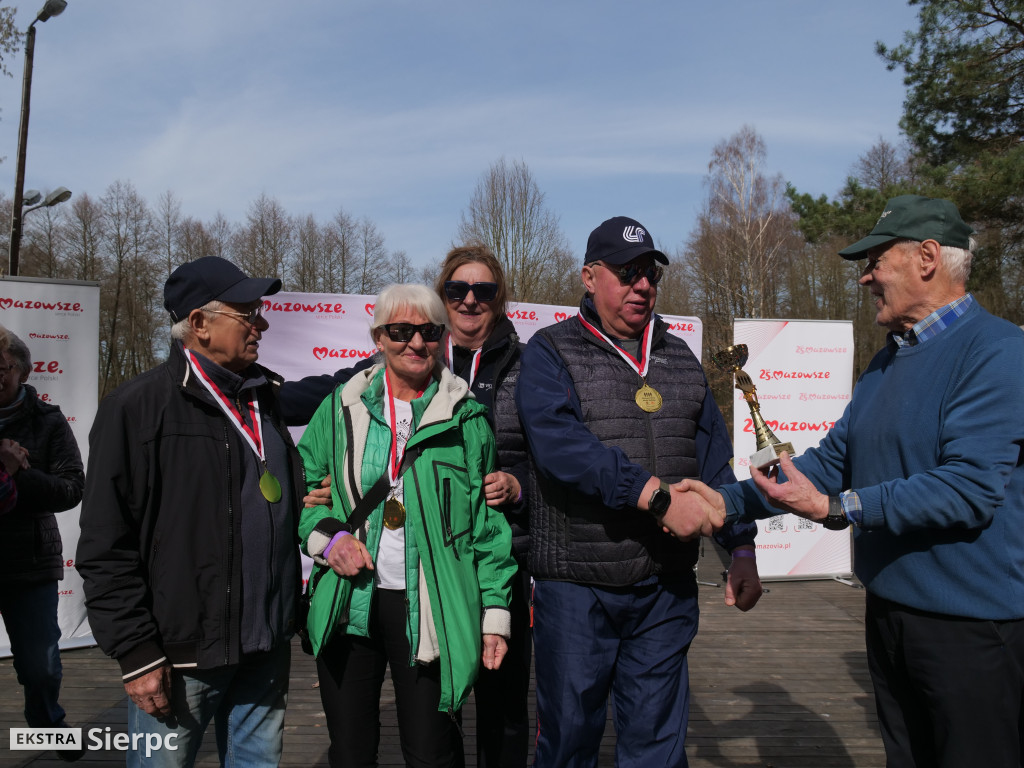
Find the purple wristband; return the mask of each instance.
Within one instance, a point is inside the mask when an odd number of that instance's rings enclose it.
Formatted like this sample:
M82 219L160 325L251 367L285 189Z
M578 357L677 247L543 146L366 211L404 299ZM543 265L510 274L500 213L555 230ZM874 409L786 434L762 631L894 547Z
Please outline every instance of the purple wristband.
M753 550L740 549L736 549L730 554L734 559L738 557L756 559L756 552Z
M347 531L343 530L336 534L330 541L325 549L322 556L326 559L334 546L342 537L348 535L352 535Z

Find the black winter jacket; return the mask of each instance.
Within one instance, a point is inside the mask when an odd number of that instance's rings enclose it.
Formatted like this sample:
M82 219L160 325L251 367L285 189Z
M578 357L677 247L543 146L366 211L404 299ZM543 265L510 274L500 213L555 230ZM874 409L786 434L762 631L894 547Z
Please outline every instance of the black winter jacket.
M515 401L515 391L523 345L519 341L512 322L503 316L498 321L482 347L478 369L472 379L471 390L479 401L488 407L488 418L495 435L500 469L516 477L523 491L523 501L501 507L512 529L513 535L513 553L520 566L524 566L529 546L528 521L528 506L530 475L528 452ZM469 382L472 354L460 355L457 347L453 372Z
M75 507L82 498L84 479L83 465L77 443L65 417L58 406L41 401L33 387L25 383L23 403L15 415L0 429L0 438L11 438L29 451L30 469L20 469L14 476L18 492L18 500L14 510L0 517L0 585L39 583L62 579L64 571L61 539L55 514Z
M179 345L173 345L168 361L123 385L101 402L90 436L89 478L83 503L77 567L83 577L90 625L101 648L119 662L126 681L145 674L166 660L175 665L209 668L238 663L241 653L240 624L242 599L269 606L266 611L284 625L273 626L275 645L288 639L294 630L294 611L301 585L296 521L305 484L299 456L278 411L276 396L281 378L258 366L269 382L257 390L265 422L273 423L285 443L293 482L290 489L284 471L275 471L285 494L292 493L292 514L273 522L273 552L267 566L272 575L270 595L244 594L242 579L242 513L240 477L251 450L189 369Z

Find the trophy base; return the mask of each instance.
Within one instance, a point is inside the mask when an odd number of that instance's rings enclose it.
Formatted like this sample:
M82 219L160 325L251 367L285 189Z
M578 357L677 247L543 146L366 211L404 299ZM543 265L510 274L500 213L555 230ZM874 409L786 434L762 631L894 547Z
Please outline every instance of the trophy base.
M757 451L749 457L752 466L758 469L764 469L779 463L778 454L785 450L791 457L795 455L795 451L791 443L786 442L784 443L778 443L769 445Z

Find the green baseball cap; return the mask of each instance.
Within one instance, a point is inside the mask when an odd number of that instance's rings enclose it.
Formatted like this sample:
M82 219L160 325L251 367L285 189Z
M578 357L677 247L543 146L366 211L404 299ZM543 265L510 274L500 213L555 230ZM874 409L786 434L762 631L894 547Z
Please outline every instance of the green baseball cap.
M892 198L887 202L883 212L869 235L838 253L846 259L855 260L866 257L868 250L898 239L907 239L920 242L931 239L942 245L965 249L969 248L969 236L975 231L962 220L955 205L949 200L913 195L905 195Z

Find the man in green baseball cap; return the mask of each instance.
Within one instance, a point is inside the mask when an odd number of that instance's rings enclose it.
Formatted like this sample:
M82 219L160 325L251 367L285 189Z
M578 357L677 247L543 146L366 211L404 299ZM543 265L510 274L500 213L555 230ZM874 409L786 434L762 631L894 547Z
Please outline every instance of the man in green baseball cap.
M1020 768L1024 703L1024 339L1019 327L988 314L966 290L972 255L971 230L950 201L910 195L890 199L870 235L839 252L847 259L866 259L859 281L875 299L878 323L889 329L888 342L860 377L845 413L818 445L794 459L783 453L779 469L752 473L752 479L713 490L692 480L683 482L697 492L681 494L733 522L791 512L839 532L853 526L854 570L866 589L865 635L880 727L889 766L995 766Z

